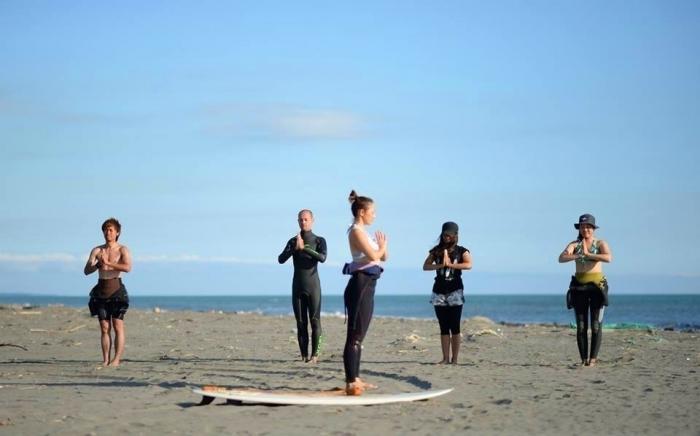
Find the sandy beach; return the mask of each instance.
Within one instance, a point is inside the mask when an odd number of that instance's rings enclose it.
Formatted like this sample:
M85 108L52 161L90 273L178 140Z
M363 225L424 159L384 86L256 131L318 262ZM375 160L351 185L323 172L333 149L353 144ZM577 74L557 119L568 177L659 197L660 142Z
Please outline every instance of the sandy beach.
M294 318L222 313L130 311L126 316L127 346L121 368L100 368L98 320L90 318L86 308L46 307L25 309L9 306L0 308L0 343L18 345L0 347L0 433L9 434L239 434L438 434L461 433L484 434L700 434L700 334L690 332L605 330L599 367L579 368L574 331L568 327L545 325L517 326L498 325L479 317L463 321L463 345L460 365L434 365L440 358L437 321L375 318L364 344L362 378L379 385L378 393L393 393L452 387L456 389L448 395L429 401L365 407L228 405L219 399L209 406L196 407L200 400L190 389L206 384L269 389L329 389L343 385L342 352L345 330L343 317L323 318L326 341L321 363L314 366L298 361Z

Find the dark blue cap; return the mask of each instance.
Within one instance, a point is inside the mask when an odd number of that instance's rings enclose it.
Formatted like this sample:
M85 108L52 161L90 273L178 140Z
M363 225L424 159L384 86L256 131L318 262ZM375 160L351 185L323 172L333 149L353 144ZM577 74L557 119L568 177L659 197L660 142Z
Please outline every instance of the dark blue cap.
M592 225L594 229L597 229L598 227L595 222L595 218L593 215L589 214L584 214L579 217L579 222L573 225L577 230L579 229L581 224L587 224Z

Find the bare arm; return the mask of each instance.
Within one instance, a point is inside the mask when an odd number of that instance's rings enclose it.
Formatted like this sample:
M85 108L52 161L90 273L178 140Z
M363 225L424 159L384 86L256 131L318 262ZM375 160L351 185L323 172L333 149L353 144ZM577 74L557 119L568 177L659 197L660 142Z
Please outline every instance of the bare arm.
M579 256L573 253L577 242L573 242L568 244L564 251L560 254L559 259L558 258L559 263L564 263L576 260Z
M100 252L100 247L95 247L90 253L90 254L84 268L84 275L88 275L93 273L99 269L99 260L97 257Z
M350 245L357 250L365 254L366 257L372 261L382 261L386 260L388 256L387 249L387 240L385 235L379 231L376 234L378 249L374 250L370 244L367 236L365 232L359 229L352 229L349 235Z
M584 259L588 261L592 261L610 263L612 260L612 254L610 248L606 242L601 240L599 243L599 254L594 254L586 252L584 255Z
M423 270L426 271L432 271L440 269L444 267L446 265L442 264L439 264L435 263L435 259L431 252L425 260L423 266Z
M461 262L457 263L453 263L448 265L447 266L454 269L465 270L470 270L472 267L472 261L471 254L467 251L466 250L462 257Z

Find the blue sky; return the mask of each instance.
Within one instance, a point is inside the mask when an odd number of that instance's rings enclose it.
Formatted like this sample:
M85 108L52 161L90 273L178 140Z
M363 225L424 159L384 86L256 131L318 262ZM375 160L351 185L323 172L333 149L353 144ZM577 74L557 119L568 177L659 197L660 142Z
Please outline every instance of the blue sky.
M327 292L342 293L343 278L337 270L348 256L345 230L351 219L346 198L351 188L376 199L378 218L375 227L389 234L391 255L384 281L388 292L428 292L432 278L419 269L444 220L455 220L461 227L460 241L473 251L475 292L518 292L512 282L540 276L525 291L557 292L574 266L557 264L556 256L575 235L572 225L582 212L594 213L600 225L599 236L610 242L615 258L605 269L610 277L626 277L622 291L635 292L639 277L648 277L649 291L698 292L700 177L696 168L700 158L700 4L694 1L494 2L359 2L343 5L320 2L27 2L3 1L0 10L0 292L44 292L83 295L94 279L81 276L85 256L101 240L100 223L114 215L125 225L121 240L131 248L136 262L127 280L131 290L146 293L287 293L291 267L275 265L276 256L296 229L296 211L310 207L316 214L316 232L329 240L329 264L322 267Z

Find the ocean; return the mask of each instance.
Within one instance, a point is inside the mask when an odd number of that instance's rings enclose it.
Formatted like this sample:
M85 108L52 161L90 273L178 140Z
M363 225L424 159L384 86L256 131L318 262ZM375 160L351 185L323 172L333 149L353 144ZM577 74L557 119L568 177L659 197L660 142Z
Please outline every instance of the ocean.
M617 326L638 325L681 330L700 330L700 295L610 295L610 306L605 309L604 324ZM568 324L574 320L573 310L566 310L564 295L467 295L462 317L485 316L497 322L524 324L543 323ZM156 308L172 311L190 310L195 311L217 311L243 313L251 312L269 315L292 315L291 296L147 296L138 294L130 296L130 308L149 310ZM428 295L380 295L375 296L375 316L434 319L435 314ZM61 305L71 307L87 307L87 297L22 294L0 294L0 305L23 305L38 306ZM344 316L343 298L339 295L323 295L322 316Z

